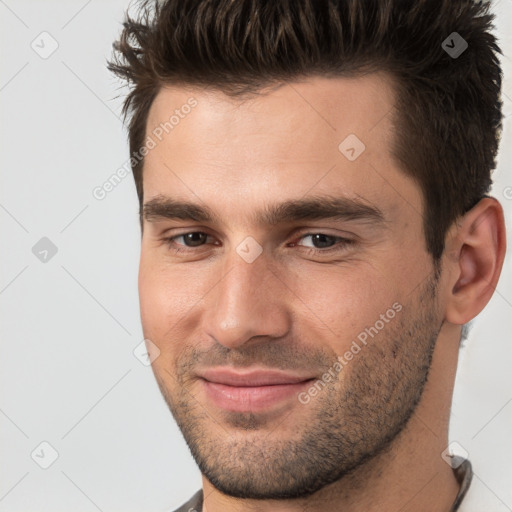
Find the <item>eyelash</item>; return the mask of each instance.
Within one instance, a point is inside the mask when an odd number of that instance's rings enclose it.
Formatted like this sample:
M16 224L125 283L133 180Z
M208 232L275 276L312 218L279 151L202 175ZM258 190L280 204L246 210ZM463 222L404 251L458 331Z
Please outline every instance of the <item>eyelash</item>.
M345 238L320 232L302 233L298 240L306 237L310 237L316 235L323 235L338 241L336 246L323 249L299 246L308 254L329 254L333 252L339 252L346 250L347 246L354 245L356 241ZM176 253L184 253L191 252L204 246L202 245L195 247L188 247L184 245L177 247L174 245L176 244L175 239L183 237L189 234L201 233L210 236L206 233L201 231L192 231L169 237L162 239L170 249ZM298 245L296 242L294 246Z

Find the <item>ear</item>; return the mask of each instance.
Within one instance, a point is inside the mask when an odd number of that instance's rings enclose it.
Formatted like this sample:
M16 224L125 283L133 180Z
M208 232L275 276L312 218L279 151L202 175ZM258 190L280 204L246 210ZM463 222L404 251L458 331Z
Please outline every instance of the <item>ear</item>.
M447 240L446 251L447 257L445 263L447 267L449 278L447 289L445 319L452 323L460 325L468 322L480 313L489 301L495 290L501 271L505 255L506 247L505 224L502 206L495 198L486 197L481 200L469 211L457 221Z

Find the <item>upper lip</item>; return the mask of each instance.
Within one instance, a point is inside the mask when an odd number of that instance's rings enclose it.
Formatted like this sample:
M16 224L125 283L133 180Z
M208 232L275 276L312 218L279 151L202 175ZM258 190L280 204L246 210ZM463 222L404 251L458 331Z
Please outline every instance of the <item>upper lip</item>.
M242 373L220 368L216 369L208 369L199 373L199 377L211 382L234 386L258 386L284 384L291 384L301 382L314 378L310 376L300 376L277 371L265 370L256 370Z

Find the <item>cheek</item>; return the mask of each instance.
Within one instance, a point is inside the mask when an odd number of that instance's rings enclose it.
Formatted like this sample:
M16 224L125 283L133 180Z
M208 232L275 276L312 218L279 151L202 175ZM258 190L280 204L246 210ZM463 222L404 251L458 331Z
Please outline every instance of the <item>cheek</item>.
M140 262L138 284L141 320L145 337L162 341L170 338L170 334L178 343L180 339L187 339L183 335L186 329L189 329L196 316L202 299L213 285L208 286L208 282L198 277L198 272L190 266L187 268L155 261L149 256L142 255ZM168 350L164 345L160 350Z
M163 269L159 266L150 263L148 258L141 258L138 282L141 321L144 337L156 344L160 352L158 357L152 362L152 368L155 375L169 391L175 388L175 380L172 376L175 362L183 348L187 339L183 331L184 317L193 305L192 299L183 278L178 273Z
M141 319L145 337L159 339L165 328L171 325L175 322L180 313L180 308L175 308L173 299L177 295L172 291L176 291L176 284L168 272L163 272L160 266L155 264L150 257L143 254L140 261L138 281L138 285Z
M281 311L287 311L292 319L291 329L306 332L306 338L329 347L335 352L341 355L359 334L376 323L403 296L400 292L400 279L404 280L403 269L390 265L396 258L383 258L379 265L356 260L333 264L316 264L312 262L302 262L284 267L274 269L281 279L269 279L268 298L274 298ZM157 342L162 353L170 358L185 348L194 333L201 337L197 331L206 308L215 307L214 297L221 272L218 268L203 268L199 265L173 265L163 262L150 254L142 254L139 269L139 296L142 325L145 337Z
M339 354L344 352L363 331L379 322L377 327L381 327L381 315L385 315L388 310L392 310L388 316L396 316L392 305L400 302L398 282L388 270L387 275L377 269L366 264L361 263L357 265L334 267L305 272L303 278L294 281L294 290L305 307L299 315L305 314L317 327L319 332L325 332L324 342L328 343L333 351ZM296 321L300 323L306 320L297 316Z

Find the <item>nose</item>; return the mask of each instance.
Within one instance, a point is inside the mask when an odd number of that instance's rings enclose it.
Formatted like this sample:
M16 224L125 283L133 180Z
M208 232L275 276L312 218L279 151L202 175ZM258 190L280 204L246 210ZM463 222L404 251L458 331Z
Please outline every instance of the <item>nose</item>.
M289 290L269 263L264 252L254 261L249 263L240 258L235 251L227 263L225 273L222 278L208 295L209 300L205 307L203 314L202 324L204 331L218 342L228 348L235 349L249 342L252 338L261 336L270 337L283 337L290 328L289 298Z

